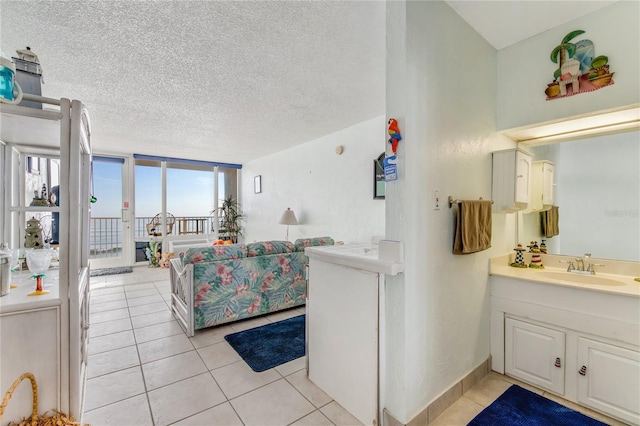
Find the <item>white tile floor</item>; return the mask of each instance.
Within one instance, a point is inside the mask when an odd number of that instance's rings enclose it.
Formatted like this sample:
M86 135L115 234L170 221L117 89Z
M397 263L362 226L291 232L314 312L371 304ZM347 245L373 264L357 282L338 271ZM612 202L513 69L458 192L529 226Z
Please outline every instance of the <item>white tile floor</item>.
M132 273L91 278L91 319L88 374L83 421L94 426L142 426L179 425L183 426L248 425L360 425L358 421L307 378L304 357L261 373L254 373L224 339L224 335L302 314L305 307L196 332L194 337L188 338L172 315L169 308L170 293L169 272L165 268L152 269L139 265ZM441 426L465 425L514 382L612 425L623 424L498 374L490 373L430 424Z

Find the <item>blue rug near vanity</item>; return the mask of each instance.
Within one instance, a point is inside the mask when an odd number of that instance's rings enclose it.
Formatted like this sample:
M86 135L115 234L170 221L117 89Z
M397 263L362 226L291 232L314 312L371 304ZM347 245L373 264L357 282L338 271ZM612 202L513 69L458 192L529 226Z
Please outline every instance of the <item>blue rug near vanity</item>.
M224 338L254 371L261 372L301 357L305 355L305 314L295 317L243 331L227 335Z
M468 425L473 426L547 426L551 425L558 426L606 426L606 424L550 400L516 385L512 385L497 399L474 418Z

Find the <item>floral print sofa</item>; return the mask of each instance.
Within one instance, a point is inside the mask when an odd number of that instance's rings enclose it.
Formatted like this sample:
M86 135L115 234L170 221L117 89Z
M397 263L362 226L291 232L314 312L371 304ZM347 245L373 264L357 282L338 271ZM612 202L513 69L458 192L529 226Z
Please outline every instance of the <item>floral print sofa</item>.
M305 266L307 261L304 251L305 247L324 245L333 245L334 241L328 237L298 239L293 243L286 241L267 241L254 243L185 248L170 264L171 288L171 306L174 314L189 336L193 336L195 331L201 329L261 315L305 304L306 292Z

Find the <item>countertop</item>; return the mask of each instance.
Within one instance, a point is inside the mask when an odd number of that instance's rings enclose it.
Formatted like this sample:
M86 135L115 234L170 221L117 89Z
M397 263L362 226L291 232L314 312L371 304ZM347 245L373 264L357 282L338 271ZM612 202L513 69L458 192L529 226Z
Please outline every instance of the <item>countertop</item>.
M7 295L0 297L0 314L4 314L22 311L30 309L38 309L57 306L61 305L62 302L59 296L59 269L49 269L45 275L43 290L49 290L48 294L36 296L28 296L29 293L35 291L36 287L35 279L31 279L32 274L27 270L11 273L11 284L18 287L11 289Z
M310 247L305 248L305 254L310 258L328 262L358 269L390 275L396 275L404 271L404 262L392 259L380 259L378 246L377 244L363 243L361 244L353 244L326 246Z
M640 277L640 262L634 262L597 259L590 259L594 263L604 264L604 267L596 267L596 275L584 275L568 272L566 267L559 261L571 260L575 261L573 256L550 255L542 254L542 261L544 269L510 267L510 265L514 260L516 253L512 253L490 259L490 275L501 276L515 279L531 281L554 285L577 288L584 290L636 297L640 298L640 282L634 281L634 278ZM531 254L525 253L525 263L529 263ZM583 282L574 282L573 280L581 281ZM601 271L606 269L607 273Z

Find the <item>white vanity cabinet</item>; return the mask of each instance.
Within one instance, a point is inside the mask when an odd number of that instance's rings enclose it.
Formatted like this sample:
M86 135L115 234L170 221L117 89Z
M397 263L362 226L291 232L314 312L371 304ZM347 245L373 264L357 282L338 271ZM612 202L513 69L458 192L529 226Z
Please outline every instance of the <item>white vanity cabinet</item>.
M532 154L519 148L492 152L492 159L493 164L492 175L492 187L493 213L509 213L519 211L525 209L529 204L531 197Z
M51 99L29 95L44 105L43 110L0 103L0 137L3 147L2 184L0 188L1 207L0 238L14 248L24 248L25 229L26 221L32 217L57 214L59 264L45 273L44 286L51 293L35 296L27 296L36 287L27 268L12 275L12 283L18 286L0 298L0 390L4 393L15 379L25 372L34 372L38 387L39 413L54 409L62 411L81 422L87 359L87 344L89 305L89 236L91 160L90 125L87 111L81 102L67 99ZM33 205L32 179L41 178L52 173L50 168L39 169L41 159L59 164L59 175L48 183L59 185L58 206ZM20 385L6 409L1 424L19 420L30 413L32 401L30 386L26 383Z
M492 370L506 374L632 425L640 425L640 300L637 294L630 295L596 291L587 287L572 287L531 280L492 275L490 279L491 287L491 340ZM522 275L526 272L514 271Z
M527 207L523 212L526 213L534 213L548 210L553 206L554 200L554 178L555 164L547 160L535 161L532 163L531 186L531 199Z
M515 377L539 387L561 395L564 394L565 334L564 332L507 317L505 321L505 374Z

